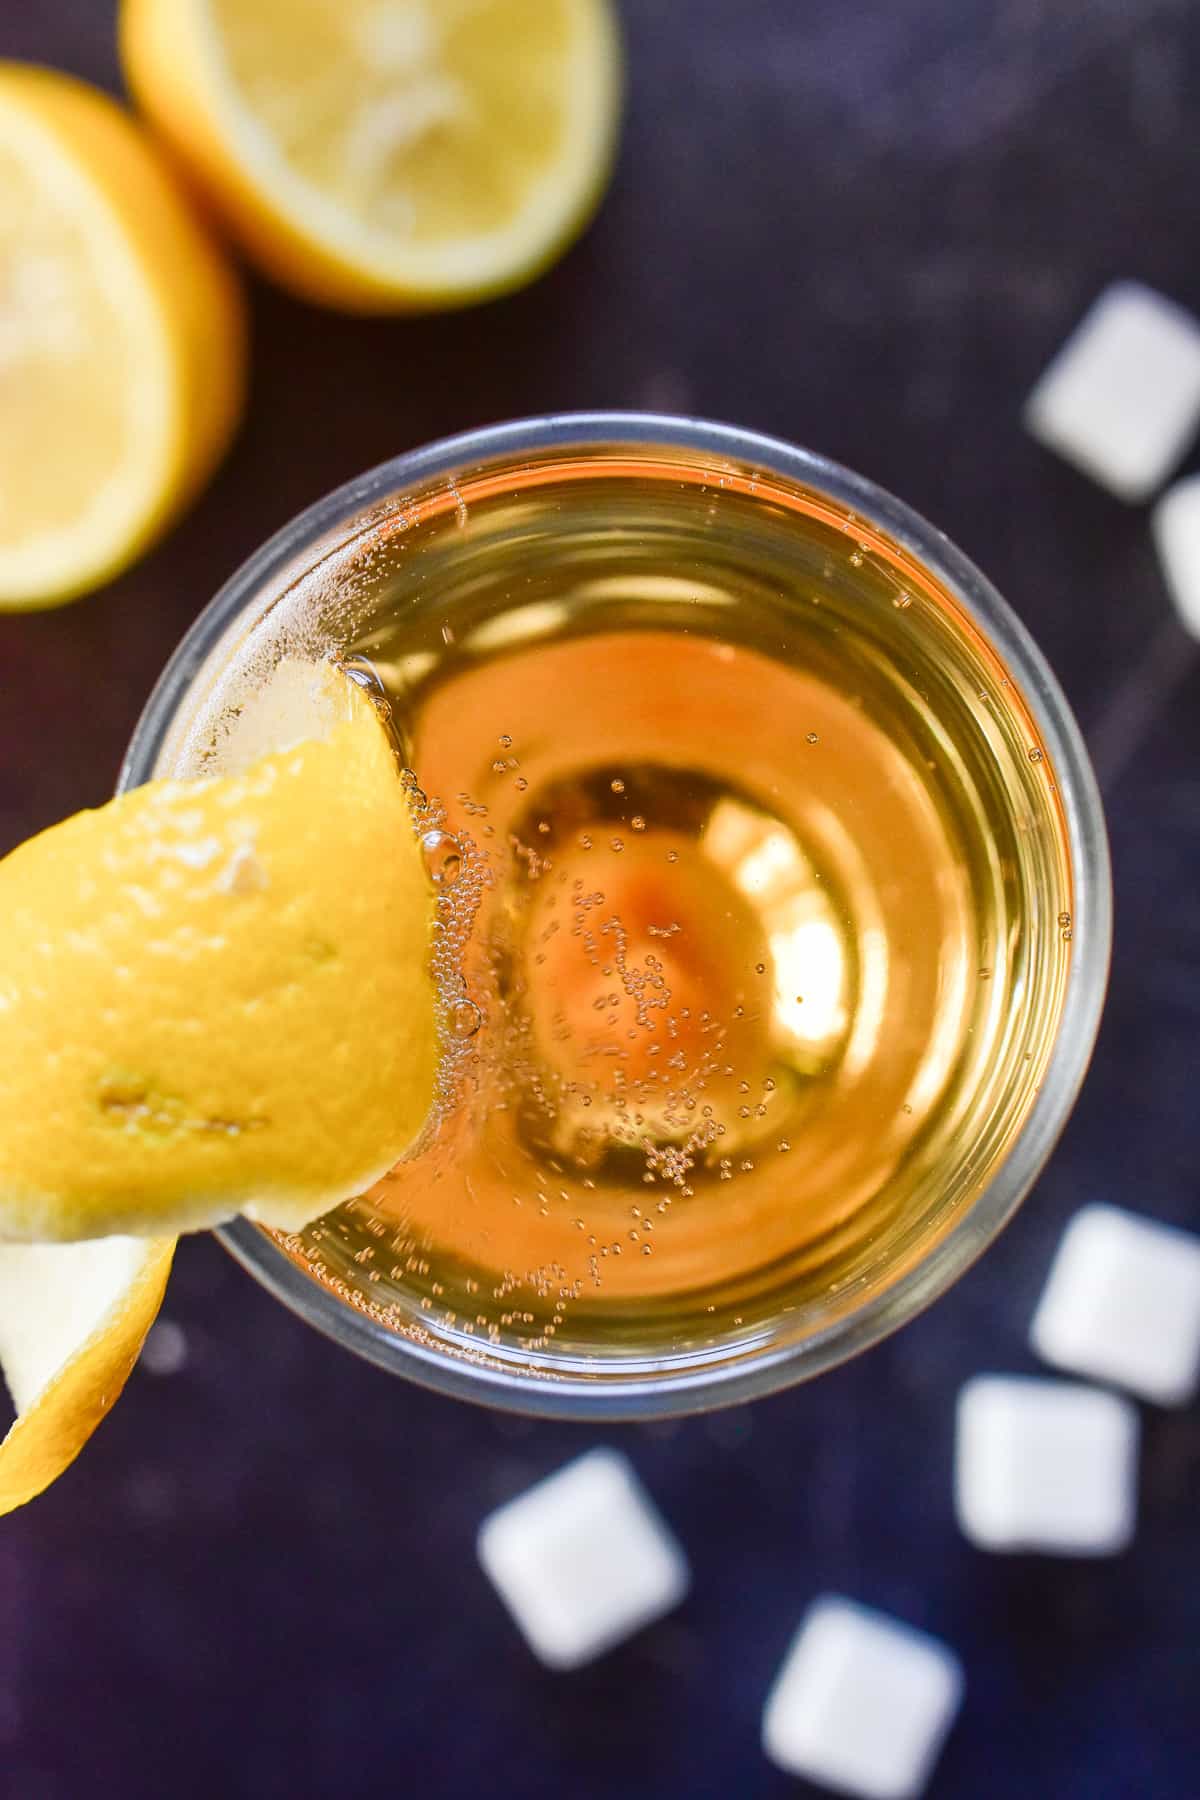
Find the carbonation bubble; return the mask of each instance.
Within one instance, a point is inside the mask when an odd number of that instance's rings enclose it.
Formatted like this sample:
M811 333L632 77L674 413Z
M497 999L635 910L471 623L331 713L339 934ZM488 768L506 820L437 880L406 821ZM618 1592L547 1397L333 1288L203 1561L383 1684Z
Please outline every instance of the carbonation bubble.
M462 870L461 846L452 835L436 830L430 830L423 835L421 842L427 867L435 884L448 887L456 882Z
M370 694L375 701L386 700L386 689L373 663L364 655L354 655L340 660L339 665L345 675Z
M475 1035L482 1025L482 1014L478 1006L468 999L459 999L453 1007L450 1016L450 1029L455 1038L465 1040Z

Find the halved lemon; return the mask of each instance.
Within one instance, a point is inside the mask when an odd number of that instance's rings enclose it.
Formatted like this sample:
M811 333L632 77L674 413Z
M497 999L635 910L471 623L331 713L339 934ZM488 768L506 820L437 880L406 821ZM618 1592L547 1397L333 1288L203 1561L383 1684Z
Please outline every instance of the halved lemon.
M0 609L46 606L70 599L114 575L157 535L207 478L228 441L241 411L245 356L242 304L236 279L149 135L110 98L63 74L0 63Z
M606 185L615 146L621 83L618 35L608 0L123 0L120 37L127 79L141 106L205 190L230 229L261 268L304 297L351 311L392 311L461 305L523 284L562 251L586 221Z

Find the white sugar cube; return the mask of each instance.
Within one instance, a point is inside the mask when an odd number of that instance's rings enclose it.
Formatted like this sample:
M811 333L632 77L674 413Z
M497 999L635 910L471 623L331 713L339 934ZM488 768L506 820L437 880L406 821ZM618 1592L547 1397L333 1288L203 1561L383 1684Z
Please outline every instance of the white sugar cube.
M1124 500L1144 500L1165 480L1185 451L1200 422L1200 324L1191 314L1146 286L1122 281L1104 291L1044 372L1026 403L1025 422L1034 436Z
M955 1499L960 1528L979 1548L1002 1551L1034 1550L1074 1556L1111 1554L1123 1548L1133 1535L1136 1517L1138 1417L1131 1403L1115 1395L1081 1384L1029 1377L979 1376L966 1383L958 1397L955 1461Z
M649 1499L624 1454L598 1448L569 1463L490 1515L478 1531L480 1561L537 1657L555 1669L572 1669L594 1658L676 1606L688 1590L689 1570L685 1555Z
M838 1597L826 1596L813 1603L790 1647L769 1694L763 1717L763 1745L767 1756L784 1770L864 1800L908 1800L922 1792L961 1702L964 1680L958 1659L943 1643L898 1621Z
M1156 506L1151 519L1152 534L1169 591L1184 626L1193 637L1200 639L1200 476L1193 476L1174 485Z
M1094 1204L1077 1213L1064 1232L1030 1329L1033 1346L1046 1361L1065 1369L1119 1385L1147 1399L1166 1405L1180 1405L1192 1398L1200 1384L1200 1238L1108 1205Z

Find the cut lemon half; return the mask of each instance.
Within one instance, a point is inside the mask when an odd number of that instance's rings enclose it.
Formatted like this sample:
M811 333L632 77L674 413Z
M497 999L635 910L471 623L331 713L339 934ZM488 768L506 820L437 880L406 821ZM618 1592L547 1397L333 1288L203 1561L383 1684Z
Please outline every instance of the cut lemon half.
M128 1233L148 1237L211 1225L240 1212L281 1228L296 1228L362 1190L389 1170L419 1136L433 1102L439 1058L435 989L429 972L434 892L391 744L372 704L344 674L321 664L310 672L313 718L324 707L326 732L252 761L243 772L198 782L156 781L46 831L0 861L0 1238L45 1244Z
M0 1245L0 1364L18 1416L0 1446L0 1514L10 1511L41 1493L72 1461L121 1392L160 1305L172 1261L175 1239L153 1240L119 1237L82 1245Z
M304 297L350 310L390 311L460 305L520 285L549 263L581 229L604 189L614 152L621 83L618 37L608 0L123 0L120 35L127 79L141 106L203 187L235 236L264 270Z
M113 575L147 545L204 482L226 445L241 410L245 359L241 298L235 279L149 136L114 101L64 74L0 63L0 608L38 607L70 599Z

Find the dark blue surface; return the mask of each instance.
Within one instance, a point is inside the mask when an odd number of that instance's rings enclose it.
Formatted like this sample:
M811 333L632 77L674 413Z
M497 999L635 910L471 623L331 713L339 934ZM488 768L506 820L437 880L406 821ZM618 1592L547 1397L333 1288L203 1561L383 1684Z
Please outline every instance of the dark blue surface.
M77 1466L41 1502L0 1524L0 1792L6 1800L294 1795L748 1800L810 1792L770 1769L757 1748L761 1700L809 1598L833 1587L944 1635L967 1665L967 1702L930 1789L933 1800L1123 1800L1200 1792L1200 1409L1146 1416L1140 1533L1127 1555L1090 1565L984 1557L955 1533L949 1486L953 1395L969 1372L1032 1367L1023 1336L1058 1231L1077 1204L1101 1197L1198 1226L1197 1030L1200 1025L1200 672L1171 628L1141 509L1126 509L1036 448L1019 429L1019 403L1045 360L1105 280L1137 275L1200 311L1200 12L1179 0L625 0L633 86L621 170L597 226L534 290L466 317L365 324L325 317L257 288L253 407L221 478L167 545L105 594L60 614L0 621L0 847L108 792L138 709L170 647L231 567L299 507L374 460L444 431L550 407L641 406L699 410L812 444L893 488L943 526L992 575L1048 651L1105 767L1117 882L1117 962L1092 1079L1049 1169L1012 1229L947 1299L888 1344L807 1389L711 1419L604 1433L627 1449L693 1559L695 1592L678 1614L580 1675L542 1673L516 1638L473 1560L474 1530L487 1509L596 1439L590 1430L498 1418L406 1388L318 1340L250 1283L209 1240L183 1245L164 1312L186 1332L188 1361L174 1376L139 1372ZM111 8L84 0L8 1L0 17L0 53L43 59L115 85Z

